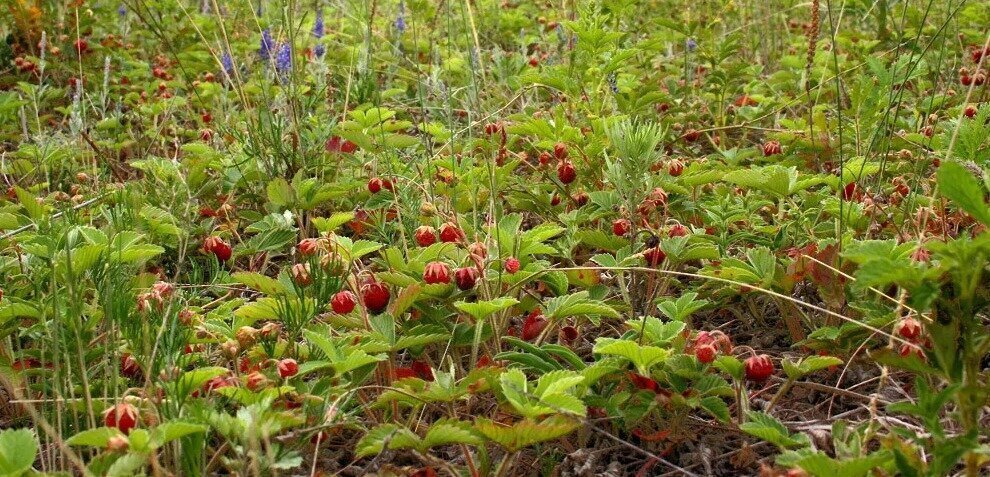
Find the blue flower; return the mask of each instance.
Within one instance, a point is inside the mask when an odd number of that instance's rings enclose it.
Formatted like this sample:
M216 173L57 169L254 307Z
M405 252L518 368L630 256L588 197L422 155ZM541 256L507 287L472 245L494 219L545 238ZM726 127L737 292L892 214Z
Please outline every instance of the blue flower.
M292 67L292 54L291 45L287 42L280 45L276 54L275 65L276 73L282 75L288 73Z
M325 27L322 9L318 9L316 14L316 18L312 33L313 36L318 39L323 37L325 33Z
M688 51L693 52L697 47L697 42L692 38L688 38L685 43L688 50Z
M118 15L122 17L126 16L127 12L126 6L122 3L118 7L117 11Z
M228 75L232 75L234 71L234 63L231 55L229 51L225 51L221 58L221 62L224 72Z
M395 21L395 27L401 35L406 30L405 13L404 2L400 0L399 7L399 11L397 17Z
M262 36L260 45L259 54L262 60L266 62L270 58L275 45L269 29L265 29L262 33Z
M322 58L325 53L326 49L325 45L321 44L319 44L315 46L314 51L314 55L318 58Z

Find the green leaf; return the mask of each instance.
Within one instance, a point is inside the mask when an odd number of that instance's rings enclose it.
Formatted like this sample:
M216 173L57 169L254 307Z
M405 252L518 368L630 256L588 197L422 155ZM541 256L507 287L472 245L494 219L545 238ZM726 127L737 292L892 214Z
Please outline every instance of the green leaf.
M556 439L571 433L581 425L581 421L565 416L558 415L547 418L541 421L537 421L528 419L509 425L500 424L485 418L476 418L475 428L489 439L510 451L514 452L538 443Z
M0 432L0 475L7 476L19 476L32 468L38 451L38 445L34 433L28 429L9 429Z
M152 440L154 447L160 447L166 443L192 434L201 433L208 431L209 427L203 425L180 421L169 421L161 424L152 430Z
M511 307L519 303L515 298L507 297L501 297L492 300L482 301L472 303L461 301L454 303L455 307L459 310L472 316L477 321L482 320L495 313Z
M741 425L740 429L747 433L777 446L783 449L790 448L804 447L808 445L808 438L802 434L792 435L786 427L778 420L772 416L760 411L751 411L747 413L747 421Z
M725 401L721 398L716 396L707 396L709 397L702 398L700 404L703 409L723 423L728 423L731 419L729 408Z
M270 296L288 294L288 289L276 279L267 276L256 272L236 272L230 275L231 280L244 285L254 290L264 293Z
M986 187L980 184L975 176L960 163L949 161L944 161L939 168L937 174L937 183L942 193L971 216L985 225L990 225L990 211L985 202Z
M660 348L655 346L641 345L632 341L619 339L600 338L596 341L594 352L598 354L617 356L625 358L635 365L641 374L648 374L651 367L663 361L670 354L669 350Z
M66 444L74 446L86 446L104 448L106 447L111 437L123 434L115 428L105 427L100 427L86 430L78 433L66 440Z

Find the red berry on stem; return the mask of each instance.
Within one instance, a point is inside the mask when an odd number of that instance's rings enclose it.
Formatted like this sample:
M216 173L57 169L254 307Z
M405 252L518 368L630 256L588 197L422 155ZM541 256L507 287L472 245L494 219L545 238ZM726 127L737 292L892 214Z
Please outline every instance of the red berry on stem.
M307 238L300 241L297 246L299 253L303 256L310 256L315 254L319 249L320 243L318 239L312 238Z
M356 302L356 297L352 292L344 290L335 294L331 300L331 306L334 312L340 314L346 314L351 312L355 308Z
M760 382L767 380L774 372L774 365L770 357L766 354L762 354L745 359L744 363L745 377L750 380Z
M433 227L426 225L418 227L415 231L415 239L420 247L426 247L435 243L437 239L436 235L436 231Z
M504 267L505 271L510 274L514 274L519 271L520 265L520 261L514 257L510 257L505 260Z
M631 226L631 222L627 219L616 219L612 224L612 228L614 235L619 236L624 236L630 232Z
M476 268L472 267L465 267L456 270L454 274L454 279L457 286L460 290L468 290L474 287L478 278L478 272Z
M557 172L558 178L562 184L569 184L573 182L576 178L576 171L572 162L568 160L562 160L558 165Z
M385 310L390 300L390 292L386 285L372 279L361 286L362 301L370 313L378 314Z
M423 276L424 281L428 284L446 284L450 282L450 270L447 264L440 262L430 262L425 268Z
M464 235L460 228L454 222L446 222L439 229L440 240L445 243L452 243L460 241Z
M715 360L717 353L715 347L711 344L703 344L705 345L695 346L695 355L700 362L707 364L712 362Z
M917 340L920 335L922 330L920 322L917 319L908 317L904 319L897 325L896 330L899 335L905 339L911 341Z
M655 247L651 248L644 252L644 256L646 259L648 265L655 267L659 265L664 261L666 257L666 253L658 246Z
M203 242L203 250L214 255L222 262L229 260L232 254L232 248L228 243L218 236L210 236Z
M775 140L766 142L763 146L763 150L764 156L770 156L777 155L782 153L782 148L780 142Z
M104 422L106 426L115 428L125 434L129 434L130 430L136 427L138 419L138 411L132 404L121 402L110 408L106 412L104 416Z
M277 369L280 377L284 379L294 376L299 373L299 368L298 364L295 359L287 358L280 360L277 364Z

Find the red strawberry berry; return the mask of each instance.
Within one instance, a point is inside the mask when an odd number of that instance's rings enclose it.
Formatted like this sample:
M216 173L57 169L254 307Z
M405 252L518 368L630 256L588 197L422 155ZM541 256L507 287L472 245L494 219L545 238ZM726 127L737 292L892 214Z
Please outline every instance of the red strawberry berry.
M374 314L378 314L385 310L390 300L390 292L386 285L372 279L361 286L362 301L370 313Z
M557 172L557 176L561 183L565 184L569 184L573 182L576 178L576 171L572 162L568 160L562 160L558 165Z
M129 434L130 430L136 427L138 419L138 409L129 403L121 402L110 408L106 412L104 416L104 422L107 427L115 428L125 434Z
M331 306L334 312L338 314L346 314L352 312L356 305L356 297L352 292L344 290L335 294L331 300Z
M700 137L700 132L695 129L688 129L682 137L686 142L691 143L697 141Z
M917 319L908 317L902 320L896 327L896 331L900 336L909 341L916 341L919 337L922 331L920 322Z
M458 226L453 222L447 222L440 226L439 232L440 240L445 243L452 243L460 241L464 236L464 234Z
M519 271L520 265L520 261L514 257L510 257L505 260L504 267L505 271L510 274L514 274Z
M426 225L418 227L415 231L415 239L420 247L426 247L435 243L437 239L436 235L436 231L433 227Z
M539 162L541 166L546 166L550 162L553 157L549 152L545 151L543 151L538 155Z
M709 364L715 360L717 353L715 347L711 344L703 344L705 345L696 346L694 351L697 358L701 363Z
M668 163L668 173L673 177L677 177L683 174L684 168L684 164L681 160L674 159Z
M907 358L913 354L920 359L924 360L924 352L919 346L905 343L900 346L899 351L899 356Z
M136 379L140 377L142 371L140 366L136 359L130 353L124 353L121 357L120 371L122 376L132 379Z
M964 115L968 118L972 118L976 115L977 111L977 108L973 105L968 105L964 110Z
M767 141L763 146L763 152L766 157L777 155L782 153L782 148L780 142L775 140Z
M367 185L368 190L373 194L380 192L384 185L384 181L380 178L376 177L371 179L370 179Z
M616 219L612 224L612 230L615 236L625 236L630 232L631 228L631 222L627 219Z
M675 224L670 227L668 234L671 237L679 237L688 235L689 231L687 227L681 224Z
M479 275L477 269L473 267L464 267L456 270L454 274L454 279L458 288L465 291L474 287L477 281Z
M74 46L78 54L82 55L88 51L88 43L86 39L81 38L74 41Z
M247 376L246 387L253 392L257 392L267 387L268 383L268 378L263 374L259 371L254 371Z
M544 316L537 310L536 310L528 315L522 327L522 339L528 341L537 338L547 326L548 322Z
M430 262L425 268L423 276L424 281L428 284L446 284L450 282L450 270L447 264L440 262Z
M320 245L319 239L311 238L307 238L300 241L297 246L299 253L303 256L311 256L317 253L319 249Z
M767 380L775 371L774 365L770 357L766 354L761 354L746 359L744 363L745 377L752 381L761 382Z
M277 369L280 377L284 379L289 378L298 374L299 370L298 364L295 359L287 358L280 360L277 364Z
M647 264L653 267L660 265L666 258L666 254L659 246L651 248L644 252L644 256L647 260Z
M203 250L216 256L219 261L224 262L230 259L232 254L232 248L228 243L218 236L211 236L204 240L203 246Z
M559 142L554 145L554 155L558 160L562 160L568 158L568 149L565 143Z

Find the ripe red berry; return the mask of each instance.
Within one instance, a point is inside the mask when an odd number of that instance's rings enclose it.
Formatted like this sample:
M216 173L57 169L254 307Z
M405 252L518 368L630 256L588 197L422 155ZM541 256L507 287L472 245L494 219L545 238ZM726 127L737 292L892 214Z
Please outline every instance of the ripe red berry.
M538 310L534 310L525 320L522 329L522 339L528 341L537 338L547 326L548 322L542 314Z
M247 375L246 386L250 391L256 392L267 387L268 383L267 377L259 371L255 371Z
M79 55L86 53L88 50L88 43L86 39L80 38L75 41L74 45L77 52Z
M423 275L424 281L428 284L446 284L450 282L450 270L447 264L440 262L431 262L426 265Z
M319 239L311 238L307 238L300 241L297 246L299 253L303 256L311 256L317 253L319 249L320 245Z
M775 140L767 141L763 146L763 150L764 156L770 156L777 155L782 153L782 148L780 142Z
M666 253L658 246L651 248L644 252L644 256L647 260L647 264L653 267L660 265L666 258Z
M677 177L683 174L684 168L684 163L679 160L675 159L670 161L667 168L669 174L673 177Z
M298 364L295 359L287 358L280 360L277 364L277 369L280 377L284 379L294 376L299 373L299 368Z
M519 271L520 265L520 261L514 257L510 257L505 260L504 267L505 271L510 274L514 274Z
M432 227L424 224L415 230L415 239L420 247L426 247L436 242L436 230Z
M572 200L577 207L583 207L590 200L590 196L584 191L579 192L572 195Z
M917 319L908 317L902 320L896 327L896 331L900 336L909 341L916 341L921 334L922 329L920 323Z
M130 430L136 427L138 419L138 409L129 403L121 402L110 408L106 412L104 416L104 422L106 426L115 428L125 434L129 434Z
M746 359L744 363L745 374L746 378L753 381L762 382L769 378L774 372L774 365L769 356L765 354L761 354Z
M337 293L331 298L331 306L334 312L338 314L346 314L351 312L355 308L356 302L356 296L350 291L345 290Z
M686 142L691 143L697 141L700 137L700 132L695 129L688 129L682 137Z
M711 344L703 344L695 347L695 355L700 362L706 364L710 363L714 361L717 353L715 347Z
M373 314L378 314L385 310L390 300L390 292L386 285L372 279L361 286L361 293L364 306Z
M569 184L573 182L576 178L576 170L572 162L568 160L562 160L558 165L557 172L557 176L561 183L565 184Z
M373 194L378 194L384 186L384 181L380 178L376 177L371 179L370 179L367 185L368 190Z
M478 272L476 268L472 267L464 267L456 270L454 274L454 279L457 286L460 290L468 290L474 287L478 278Z
M977 108L973 105L968 105L964 110L964 115L968 118L972 118L976 115L977 111Z
M440 240L445 243L452 243L460 241L464 235L460 228L454 222L446 222L439 229Z
M969 86L971 85L973 81L971 76L967 75L964 75L960 77L960 81L961 85L965 86Z
M228 243L218 236L211 236L204 240L203 246L203 250L216 256L219 261L224 262L230 259L232 254L232 248Z
M531 57L528 62L531 67L536 67L539 65L539 61L537 57Z
M558 194L554 194L551 198L551 203L550 201L551 206L556 206L560 204L561 200L560 196Z
M550 162L553 157L550 153L546 151L542 151L538 156L540 165L543 166L547 165Z
M631 226L631 222L627 219L616 219L612 224L612 230L615 236L624 236L630 232Z
M670 227L668 234L671 237L679 237L688 235L689 231L687 227L681 224L675 224Z
M562 160L568 158L568 150L567 145L561 142L559 142L554 145L554 155L558 160Z
M132 379L140 378L141 374L141 367L135 358L130 353L126 353L121 356L120 372L122 376Z
M201 120L205 123L209 123L211 122L213 118L210 112L203 112L201 116Z

